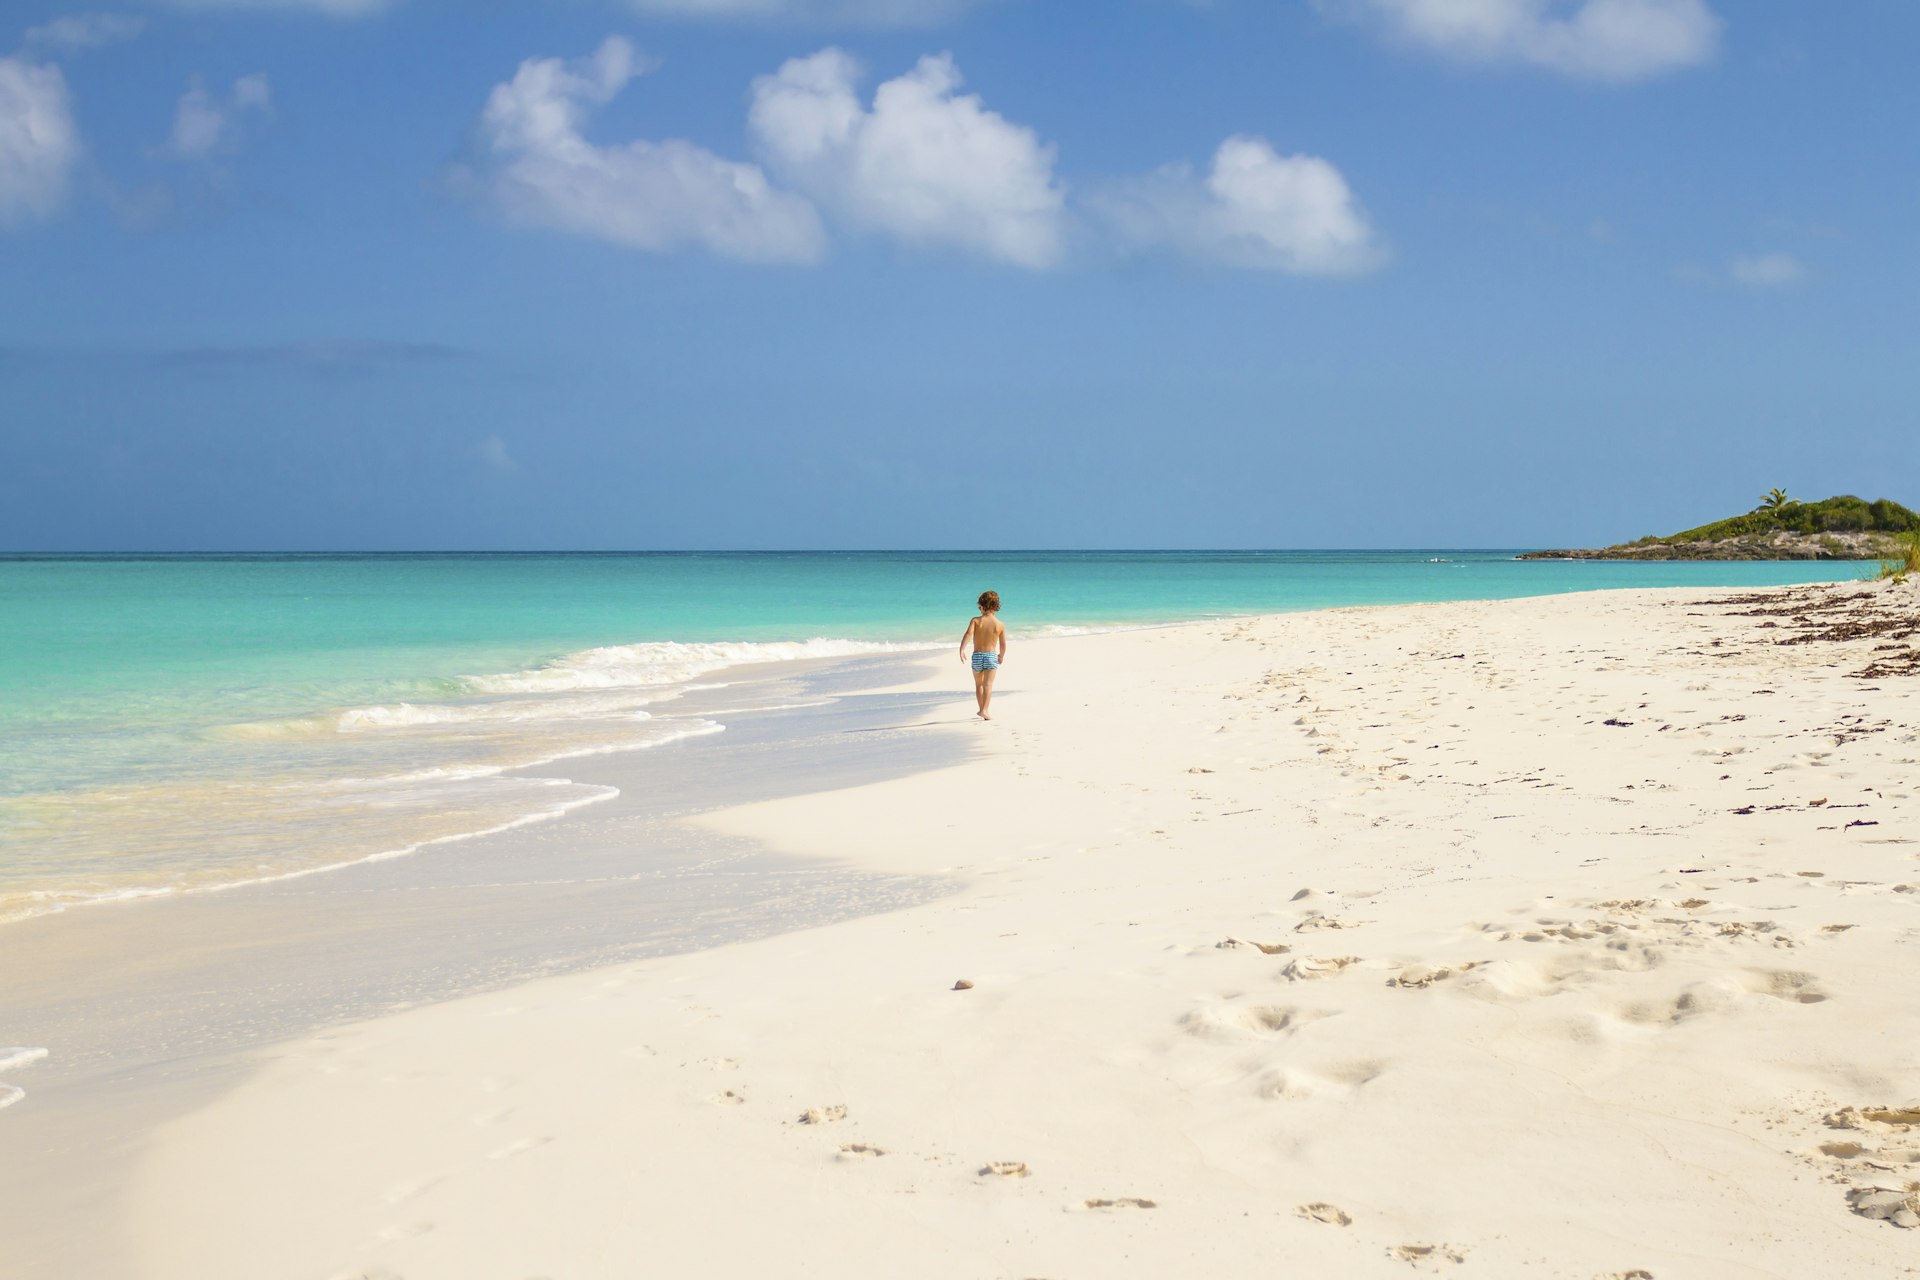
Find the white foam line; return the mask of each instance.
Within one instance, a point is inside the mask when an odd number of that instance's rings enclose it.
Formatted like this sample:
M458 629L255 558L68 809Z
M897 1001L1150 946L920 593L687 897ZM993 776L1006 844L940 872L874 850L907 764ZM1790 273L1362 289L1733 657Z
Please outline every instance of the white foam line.
M690 738L706 736L725 731L725 725L714 722L696 722L700 726L663 738L637 743L624 743L578 749L549 756L529 764L512 766L513 769L522 769L559 761L649 749Z
M830 705L833 699L822 699L813 701L775 704L747 707L726 707L723 712L730 715L767 712L794 709L807 709Z
M881 654L932 651L942 647L939 642L895 642L816 638L804 641L650 642L600 647L567 654L540 667L514 672L458 678L459 686L472 693L545 693L684 685L698 678L734 667Z
M46 1048L32 1047L11 1047L0 1049L0 1071L10 1071L24 1068L48 1058L49 1052Z
M551 810L519 817L482 829L432 838L350 860L260 877L173 890L182 894L212 893L300 879L339 871L351 867L406 857L428 847L478 838L561 817L577 809L612 799L620 794L618 787L594 787L594 794L566 802ZM554 779L557 785L572 785L570 780Z
M35 1047L0 1048L0 1071L10 1071L26 1068L48 1057L48 1049ZM22 1100L26 1095L24 1090L16 1086L0 1083L0 1109L4 1109Z
M74 905L92 905L170 895L177 891L170 887L138 887L73 897L64 896L57 891L35 890L24 895L30 901L49 901L48 905L31 908L0 916L0 925L10 924L21 920L59 913Z

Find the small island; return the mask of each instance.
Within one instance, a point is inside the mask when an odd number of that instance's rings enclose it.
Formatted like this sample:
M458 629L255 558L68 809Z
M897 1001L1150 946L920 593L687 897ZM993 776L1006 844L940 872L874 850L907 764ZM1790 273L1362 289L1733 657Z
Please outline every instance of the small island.
M1847 494L1815 502L1800 502L1775 488L1750 512L1663 537L1647 536L1634 542L1596 549L1547 550L1524 553L1519 559L1629 560L1885 560L1901 554L1900 535L1920 532L1920 513L1884 498L1870 502Z

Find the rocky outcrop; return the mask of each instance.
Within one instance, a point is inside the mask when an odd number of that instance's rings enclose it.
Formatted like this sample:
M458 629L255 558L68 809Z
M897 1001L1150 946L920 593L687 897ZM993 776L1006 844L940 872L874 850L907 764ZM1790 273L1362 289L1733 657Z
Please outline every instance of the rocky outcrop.
M1712 540L1670 541L1651 539L1606 548L1534 551L1520 555L1521 559L1618 560L1674 561L1679 560L1875 560L1894 554L1893 538L1887 534L1859 531L1806 534L1778 531L1768 533Z

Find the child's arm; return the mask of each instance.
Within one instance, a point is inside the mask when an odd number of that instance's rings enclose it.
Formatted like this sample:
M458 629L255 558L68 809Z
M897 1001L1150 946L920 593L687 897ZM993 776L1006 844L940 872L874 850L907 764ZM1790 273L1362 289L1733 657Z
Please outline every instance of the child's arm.
M1008 648L1008 630L1004 623L999 623L999 648L998 652L999 660L1003 664Z
M966 662L969 642L973 636L974 628L971 618L963 631L959 646L959 654L961 661Z

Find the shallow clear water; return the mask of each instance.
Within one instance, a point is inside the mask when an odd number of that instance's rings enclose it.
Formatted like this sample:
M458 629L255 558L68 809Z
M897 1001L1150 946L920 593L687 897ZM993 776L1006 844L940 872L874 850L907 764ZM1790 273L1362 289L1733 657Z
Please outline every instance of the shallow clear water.
M1678 564L1515 562L1509 552L727 553L326 556L19 557L0 559L0 921L92 898L228 884L335 865L565 811L607 793L554 779L501 776L504 769L589 753L657 747L722 726L674 713L677 694L738 664L955 642L980 589L1000 590L1014 635L1052 628L1099 627L1347 605L1522 596L1624 586L1779 584L1860 576L1859 566L1814 563Z

